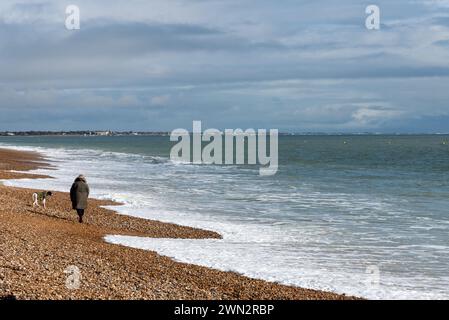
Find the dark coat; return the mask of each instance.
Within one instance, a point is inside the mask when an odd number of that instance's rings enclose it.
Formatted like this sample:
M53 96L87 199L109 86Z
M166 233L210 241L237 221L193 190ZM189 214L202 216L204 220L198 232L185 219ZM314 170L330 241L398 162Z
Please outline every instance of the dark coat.
M77 178L73 184L70 191L70 195L73 209L87 209L87 200L90 192L89 187L85 180L78 178Z

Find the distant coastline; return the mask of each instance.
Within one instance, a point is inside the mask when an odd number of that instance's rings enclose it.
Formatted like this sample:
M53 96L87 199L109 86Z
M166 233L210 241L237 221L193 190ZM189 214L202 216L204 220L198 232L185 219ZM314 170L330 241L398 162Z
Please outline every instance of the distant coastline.
M142 136L150 136L148 135L157 136L166 136L170 134L169 132L146 132L124 131L115 131L105 130L93 131L87 130L89 131L12 131L0 132L0 136Z
M0 137L17 136L21 137L26 136L99 136L169 136L172 132L164 131L124 131L102 130L87 130L65 131L36 131L4 131L0 132ZM382 133L360 132L361 133L353 132L346 133L342 132L332 132L328 133L324 132L279 132L279 136L412 136L435 135L449 135L449 133L439 133L441 132L433 133L390 133L386 132Z

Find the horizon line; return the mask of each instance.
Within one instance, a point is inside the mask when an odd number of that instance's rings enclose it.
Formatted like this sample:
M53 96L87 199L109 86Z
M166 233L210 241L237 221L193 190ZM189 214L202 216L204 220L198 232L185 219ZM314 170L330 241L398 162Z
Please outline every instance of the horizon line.
M16 131L8 130L6 131L0 131L0 136L25 136L40 135L38 136L47 135L92 135L97 136L104 135L102 136L125 135L164 135L169 134L173 131L159 130L151 131L129 130L56 130L20 130ZM449 135L449 132L337 132L308 131L298 132L285 131L283 132L279 131L279 135L288 136L315 135ZM192 132L188 131L191 135Z

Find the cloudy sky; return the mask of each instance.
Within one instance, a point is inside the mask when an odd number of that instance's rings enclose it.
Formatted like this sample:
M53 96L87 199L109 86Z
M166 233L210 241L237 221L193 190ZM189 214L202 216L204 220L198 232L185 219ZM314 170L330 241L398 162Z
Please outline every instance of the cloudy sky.
M449 132L449 0L341 0L140 0L107 1L99 0L17 1L1 0L0 8L0 130L49 130L98 129L129 130L171 130L178 127L191 128L193 120L203 120L203 127L230 128L277 128L282 131L359 132ZM368 30L365 26L365 8L372 3L381 8L381 31ZM81 13L81 30L66 30L65 25L65 7L71 4L78 5Z

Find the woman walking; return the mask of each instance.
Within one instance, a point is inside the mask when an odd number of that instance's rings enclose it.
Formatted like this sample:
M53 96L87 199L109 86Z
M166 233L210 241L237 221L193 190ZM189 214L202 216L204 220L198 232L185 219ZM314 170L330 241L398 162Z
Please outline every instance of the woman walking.
M79 217L79 223L83 223L83 218L85 209L87 209L87 201L90 191L86 179L83 175L79 175L75 180L71 188L70 193L71 200L73 209L76 210Z

